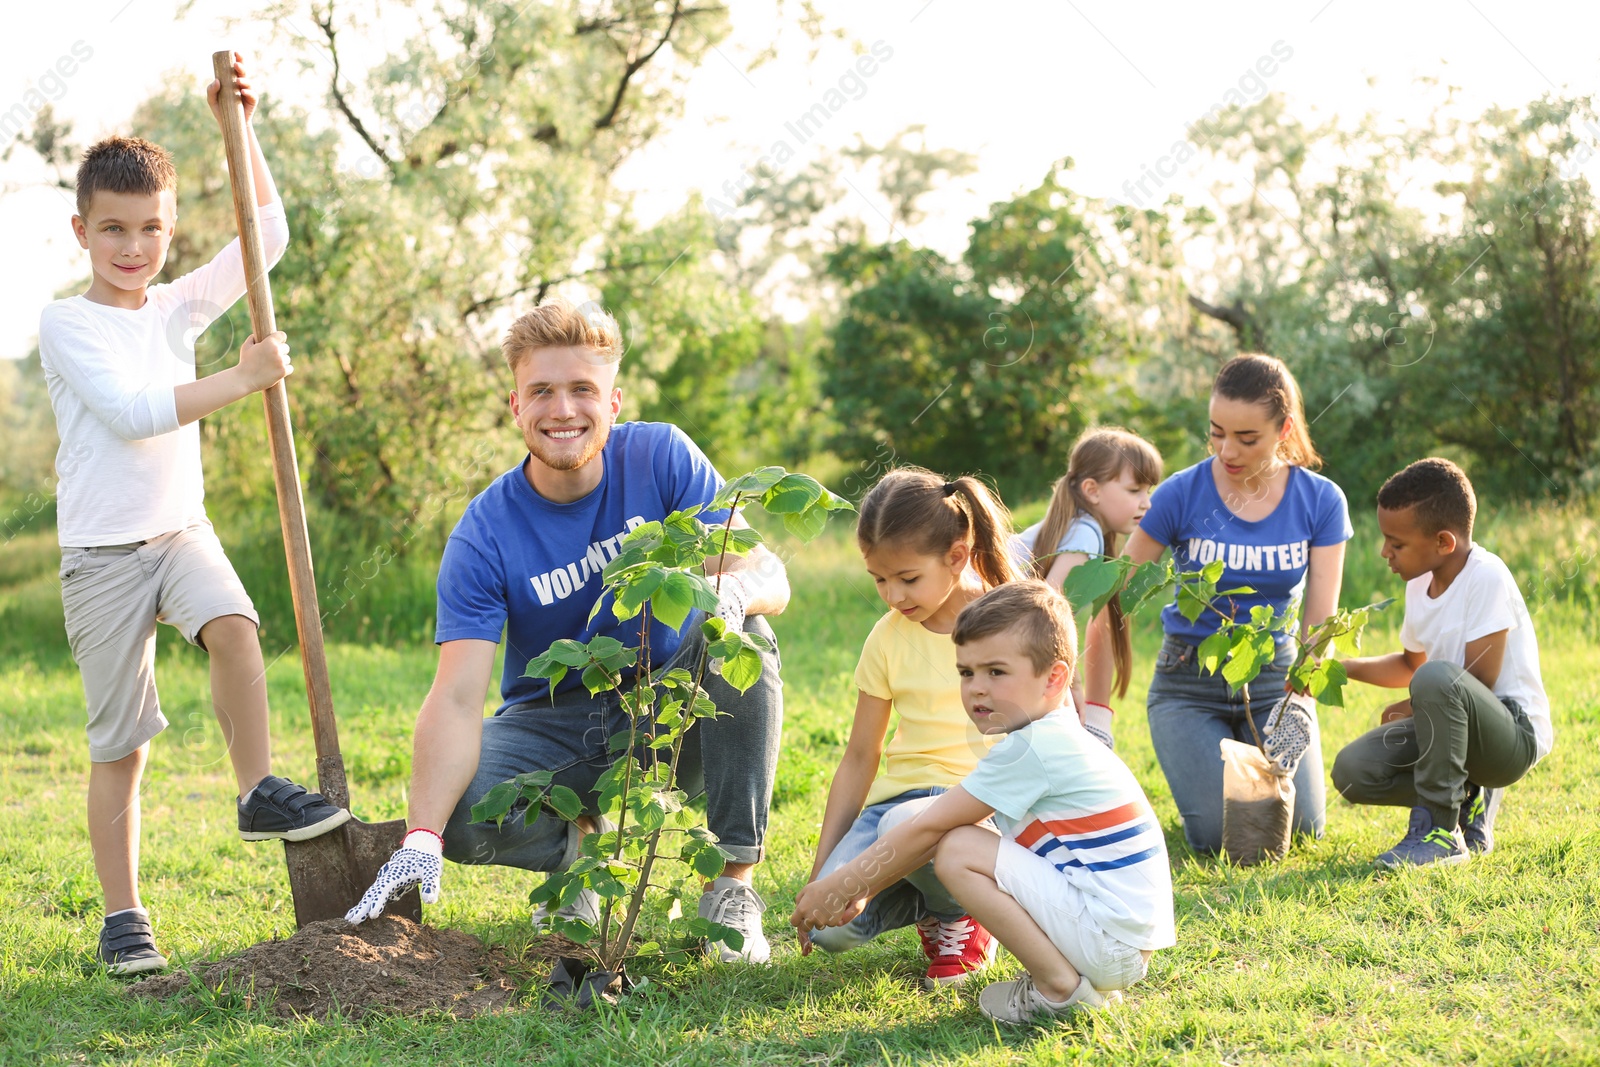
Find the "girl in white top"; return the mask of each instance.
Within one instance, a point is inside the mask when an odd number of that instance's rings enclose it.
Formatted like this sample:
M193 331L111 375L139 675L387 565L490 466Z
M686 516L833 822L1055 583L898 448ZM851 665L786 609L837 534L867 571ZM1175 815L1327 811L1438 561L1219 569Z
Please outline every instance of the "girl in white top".
M1132 534L1149 505L1151 489L1163 478L1162 458L1153 444L1121 427L1101 427L1085 431L1073 445L1067 473L1056 482L1045 518L1016 537L1019 565L1060 591L1070 571L1093 556L1117 556L1124 538ZM1114 598L1088 625L1082 682L1075 679L1073 696L1087 730L1111 748L1113 710L1106 701L1110 695L1125 695L1131 671L1131 641L1119 598ZM1085 699L1084 687L1091 696L1106 695L1093 702Z

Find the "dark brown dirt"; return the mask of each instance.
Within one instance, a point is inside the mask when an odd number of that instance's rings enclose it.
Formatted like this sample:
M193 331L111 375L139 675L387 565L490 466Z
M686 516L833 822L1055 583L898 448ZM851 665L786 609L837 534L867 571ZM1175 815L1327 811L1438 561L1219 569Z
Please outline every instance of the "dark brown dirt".
M507 953L464 932L418 925L403 917L383 916L356 926L339 918L310 924L288 939L263 942L214 963L193 965L191 969L140 980L127 988L130 994L163 999L188 994L194 976L210 989L241 993L249 1006L269 1003L277 1015L324 1017L335 1011L355 1018L374 1011L401 1014L444 1011L463 1018L508 1007L517 999L516 963Z

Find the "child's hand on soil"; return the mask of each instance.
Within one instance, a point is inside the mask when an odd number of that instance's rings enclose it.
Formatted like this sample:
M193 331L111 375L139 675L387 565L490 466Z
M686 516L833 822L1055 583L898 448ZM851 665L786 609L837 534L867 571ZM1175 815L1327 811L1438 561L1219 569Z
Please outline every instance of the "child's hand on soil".
M408 835L405 842L380 869L374 882L357 905L346 913L345 920L356 924L379 915L390 901L398 898L414 886L419 886L423 903L433 904L439 900L442 871L442 844L437 835L425 830L413 830Z
M831 883L835 879L829 878L810 883L797 895L795 910L789 922L804 936L811 930L844 925L862 913L869 898L865 895L848 899Z

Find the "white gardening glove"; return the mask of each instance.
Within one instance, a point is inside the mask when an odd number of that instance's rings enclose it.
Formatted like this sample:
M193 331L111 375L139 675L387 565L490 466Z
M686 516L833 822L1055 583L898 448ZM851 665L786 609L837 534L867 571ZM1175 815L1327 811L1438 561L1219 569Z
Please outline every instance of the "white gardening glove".
M742 632L750 596L747 586L737 573L724 572L712 578L714 583L719 583L719 603L714 616L723 619L729 632Z
M1263 752L1273 764L1272 772L1282 777L1292 776L1310 744L1315 717L1316 707L1314 699L1307 695L1286 692L1271 712L1265 726L1263 745Z
M1112 730L1114 711L1107 705L1086 701L1082 718L1086 731L1114 752L1114 744Z
M425 830L412 830L406 837L402 845L380 869L374 882L357 905L346 913L345 919L354 924L378 916L389 902L399 897L414 886L419 886L423 903L434 904L439 898L442 869L442 839L435 833Z

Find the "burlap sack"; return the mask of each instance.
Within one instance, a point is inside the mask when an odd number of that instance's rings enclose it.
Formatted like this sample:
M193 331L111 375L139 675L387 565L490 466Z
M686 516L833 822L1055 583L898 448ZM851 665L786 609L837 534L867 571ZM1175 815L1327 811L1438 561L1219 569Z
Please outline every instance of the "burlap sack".
M1276 769L1258 747L1223 738L1220 743L1220 757L1224 764L1223 793L1223 852L1237 865L1252 865L1265 861L1279 861L1286 855L1290 842L1295 791L1292 779L1275 773Z

